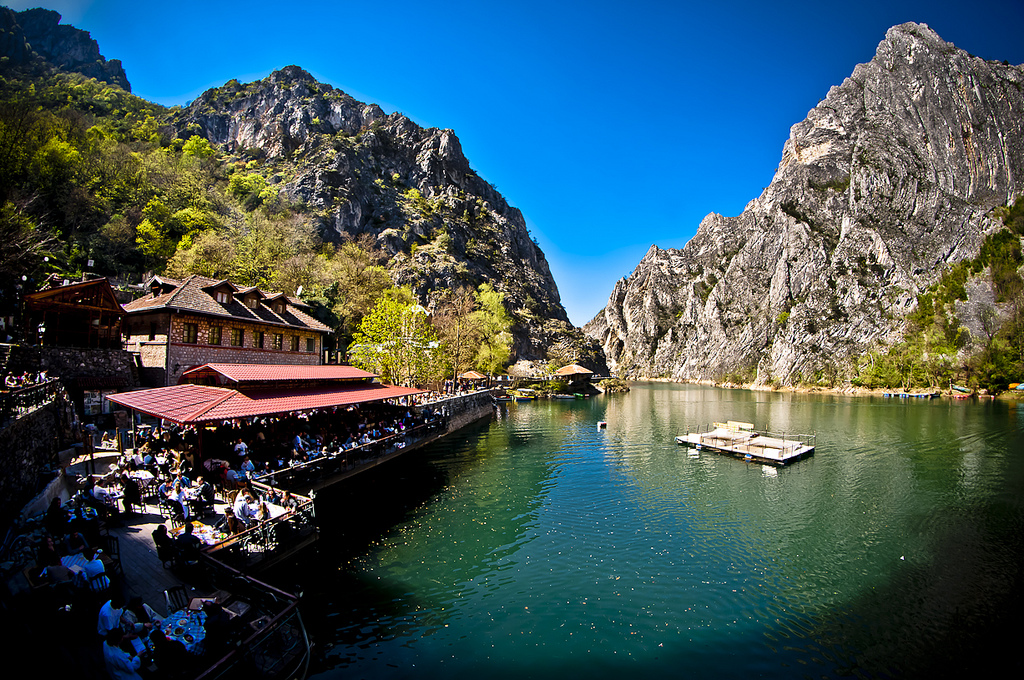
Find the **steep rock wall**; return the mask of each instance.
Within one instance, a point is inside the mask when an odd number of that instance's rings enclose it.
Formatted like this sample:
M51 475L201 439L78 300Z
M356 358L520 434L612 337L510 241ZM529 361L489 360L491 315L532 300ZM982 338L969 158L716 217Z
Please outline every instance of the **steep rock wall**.
M585 326L585 332L602 343L613 370L628 376L791 384L816 376L838 379L846 361L883 341L897 340L904 315L914 307L917 293L938 279L946 265L975 256L986 232L999 227L989 212L1020 194L1024 164L1024 67L985 61L947 44L926 26L910 23L890 28L871 62L859 66L798 124L793 126L772 184L737 217L709 214L682 250L651 248L631 275L617 283L604 310Z
M317 81L299 67L290 66L248 85L234 81L205 93L179 114L175 123L181 136L199 135L233 153L255 157L286 171L269 177L290 200L305 204L324 238L339 240L368 232L390 257L389 269L396 283L409 286L428 308L445 292L464 285L474 288L487 281L505 295L505 305L514 320L514 358L543 360L555 346L565 358L601 371L606 368L600 347L570 324L544 254L531 237L520 210L510 206L497 190L473 171L453 130L422 128L398 112L387 116L377 105L361 103L329 85Z

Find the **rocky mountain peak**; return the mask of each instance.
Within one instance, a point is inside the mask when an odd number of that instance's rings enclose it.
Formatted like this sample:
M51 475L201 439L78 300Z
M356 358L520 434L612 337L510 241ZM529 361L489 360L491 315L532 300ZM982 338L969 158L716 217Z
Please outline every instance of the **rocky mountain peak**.
M74 72L118 86L130 92L130 85L119 59L106 60L100 53L98 45L88 32L69 25L60 25L61 15L55 11L39 8L16 12L0 6L0 56L6 57L12 66L19 67L48 65L65 71Z
M602 343L614 368L628 375L703 380L734 379L761 384L792 384L830 370L884 340L897 339L904 315L914 307L917 294L936 280L949 264L975 256L986 232L999 227L988 213L1021 193L1018 177L1024 177L1024 68L978 59L944 41L925 25L909 23L891 28L870 63L859 65L790 131L777 172L768 188L736 217L709 214L683 250L652 248L627 280L617 285L606 308L584 328Z
M427 308L438 303L446 292L462 286L474 288L487 281L505 295L506 306L515 320L513 352L520 359L545 360L551 347L559 346L560 356L603 372L606 368L600 348L569 323L545 257L530 235L521 213L472 169L457 135L450 129L423 128L399 112L385 114L378 105L361 103L339 89L318 82L298 66L289 66L251 84L232 82L206 92L177 114L175 122L181 136L198 134L233 155L261 158L253 170L282 180L277 185L288 199L305 205L322 236L336 240L369 233L390 257L389 267L397 284L409 285Z

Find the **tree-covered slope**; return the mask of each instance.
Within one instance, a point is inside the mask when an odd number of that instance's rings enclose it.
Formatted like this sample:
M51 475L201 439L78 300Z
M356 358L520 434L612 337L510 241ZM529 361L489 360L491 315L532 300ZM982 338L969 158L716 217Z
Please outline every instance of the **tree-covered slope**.
M58 24L59 14L42 10L15 12L0 8L0 204L0 307L10 315L24 289L33 289L50 272L78 277L85 269L131 282L152 271L179 276L195 273L305 296L337 330L343 348L378 297L391 285L407 286L429 311L439 307L450 293L489 284L501 295L512 321L513 359L575 361L605 370L601 349L569 323L543 254L528 234L522 215L472 170L452 130L422 129L400 114L385 115L378 106L363 104L291 66L251 84L231 82L203 94L187 108L166 108L132 96L119 62L104 59L87 33Z

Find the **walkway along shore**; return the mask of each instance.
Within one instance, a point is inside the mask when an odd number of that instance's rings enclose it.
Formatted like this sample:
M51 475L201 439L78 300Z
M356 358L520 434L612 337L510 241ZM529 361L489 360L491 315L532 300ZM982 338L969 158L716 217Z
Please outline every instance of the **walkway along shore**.
M40 496L26 507L19 527L13 527L3 551L6 558L16 558L5 574L7 589L4 599L11 611L21 611L22 630L8 636L11 641L42 639L45 631L59 625L67 634L55 655L62 668L76 668L76 675L84 679L105 677L99 643L95 638L96 612L116 588L126 597L137 596L164 615L173 614L199 598L215 600L229 607L242 625L235 648L187 676L206 679L235 677L302 678L308 665L310 647L299 612L299 598L260 581L256 575L310 547L317 538L314 491L342 482L395 458L456 434L459 430L494 414L492 390L480 390L410 407L431 414L429 421L368 444L278 471L249 483L256 492L280 496L285 489L295 496L296 505L229 537L211 530L238 491L222 487L211 508L191 518L188 523L224 538L202 547L199 563L159 554L152 532L163 525L177 531L181 526L164 512L157 494L146 494L133 513L110 519L98 519L97 538L105 548L103 556L110 579L109 591L95 592L52 584L40 576L35 554L46 538L41 512L54 496L65 501L77 492L76 476L61 472ZM131 446L84 455L80 444L72 471L101 473L135 455ZM17 421L30 420L50 402L14 412ZM64 468L75 454L70 448L62 457ZM135 437L117 437L119 444Z

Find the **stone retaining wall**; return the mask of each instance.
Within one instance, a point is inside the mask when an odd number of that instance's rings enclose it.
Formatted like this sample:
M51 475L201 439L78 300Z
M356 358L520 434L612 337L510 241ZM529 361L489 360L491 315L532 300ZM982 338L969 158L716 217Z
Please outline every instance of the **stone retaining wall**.
M64 347L42 347L31 345L7 345L5 349L8 357L6 371L20 374L26 371L35 373L45 369L51 377L59 377L68 388L81 379L97 381L103 381L112 387L116 382L126 389L139 386L133 355L123 350L99 349Z
M23 505L28 502L55 479L60 464L58 452L72 443L73 408L61 390L55 399L12 421L0 431L0 501L0 526L6 525L20 510Z
M440 409L447 419L448 424L447 433L450 433L484 418L490 417L494 411L492 390L487 390L481 391L449 398L431 405L436 409Z

